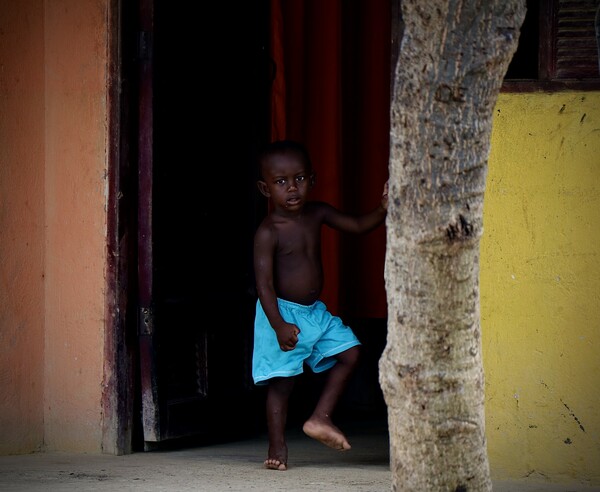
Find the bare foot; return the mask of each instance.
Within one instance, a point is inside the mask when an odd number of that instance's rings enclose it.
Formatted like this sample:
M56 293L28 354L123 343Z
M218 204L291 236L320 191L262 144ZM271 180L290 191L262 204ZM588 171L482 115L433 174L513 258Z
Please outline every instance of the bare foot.
M272 446L269 446L269 456L264 462L264 466L268 469L283 471L287 470L287 446L277 449Z
M282 462L277 459L268 459L264 461L265 468L270 469L282 471L288 470L286 464Z
M312 417L303 425L303 431L310 437L334 449L345 451L351 449L351 446L344 435L339 428L338 428L329 421L316 419Z

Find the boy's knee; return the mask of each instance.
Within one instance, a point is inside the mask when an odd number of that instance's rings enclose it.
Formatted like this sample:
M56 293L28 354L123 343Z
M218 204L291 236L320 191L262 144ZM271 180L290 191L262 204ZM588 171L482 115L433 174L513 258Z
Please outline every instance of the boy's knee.
M354 346L349 349L343 353L342 362L350 366L354 367L358 364L361 354L361 350L360 346Z

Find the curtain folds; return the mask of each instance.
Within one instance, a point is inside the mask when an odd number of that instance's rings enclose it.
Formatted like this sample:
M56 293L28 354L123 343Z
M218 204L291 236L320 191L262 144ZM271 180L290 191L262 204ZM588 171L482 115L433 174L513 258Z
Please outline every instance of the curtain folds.
M378 204L384 184L388 177L391 25L391 0L309 0L301 1L271 0L271 55L275 69L271 98L271 140L286 138L302 141L310 152L316 172L316 184L312 197L330 203L346 211L358 213L367 211ZM353 318L383 318L388 316L383 274L385 250L385 227L365 235L349 237L327 228L323 229L323 253L325 284L322 299L334 313Z

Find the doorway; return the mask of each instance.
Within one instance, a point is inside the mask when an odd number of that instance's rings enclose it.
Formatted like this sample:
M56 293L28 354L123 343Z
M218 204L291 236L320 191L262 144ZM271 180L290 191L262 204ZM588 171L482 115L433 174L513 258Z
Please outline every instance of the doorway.
M258 148L271 138L270 90L276 68L269 53L270 31L270 1L240 2L195 2L182 8L166 0L138 0L138 7L124 16L136 28L123 28L132 53L131 74L136 74L130 95L131 113L136 115L137 147L130 153L138 155L138 218L134 221L137 232L137 269L129 271L131 283L136 286L137 318L133 329L139 338L133 406L134 450L148 449L180 439L210 439L216 432L220 439L236 439L265 431L264 389L253 386L251 370L255 297L252 261L253 231L266 212L266 204L256 190L254 156ZM364 345L363 360L337 412L339 418L354 421L359 419L385 421L387 412L378 383L377 363L385 342L385 318L348 316L345 320L354 328ZM299 380L290 405L289 424L301 423L317 395L323 379L307 371ZM349 196L352 205L359 179L356 174ZM353 281L342 275L338 281L345 286ZM148 148L141 136L151 136ZM150 11L151 23L142 19Z

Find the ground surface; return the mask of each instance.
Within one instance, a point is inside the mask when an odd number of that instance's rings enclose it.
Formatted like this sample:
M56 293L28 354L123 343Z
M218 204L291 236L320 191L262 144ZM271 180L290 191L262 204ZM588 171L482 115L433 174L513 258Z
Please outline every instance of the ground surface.
M284 472L264 469L262 465L266 451L266 441L264 437L228 443L137 453L124 456L53 453L39 453L28 455L0 457L0 491L7 492L129 491L228 492L264 491L389 492L391 488L387 434L378 429L347 434L354 448L346 452L336 452L310 439L299 432L291 432L289 442L289 469ZM506 482L494 481L494 492L600 492L600 487L593 488L580 484L549 484L520 481Z

